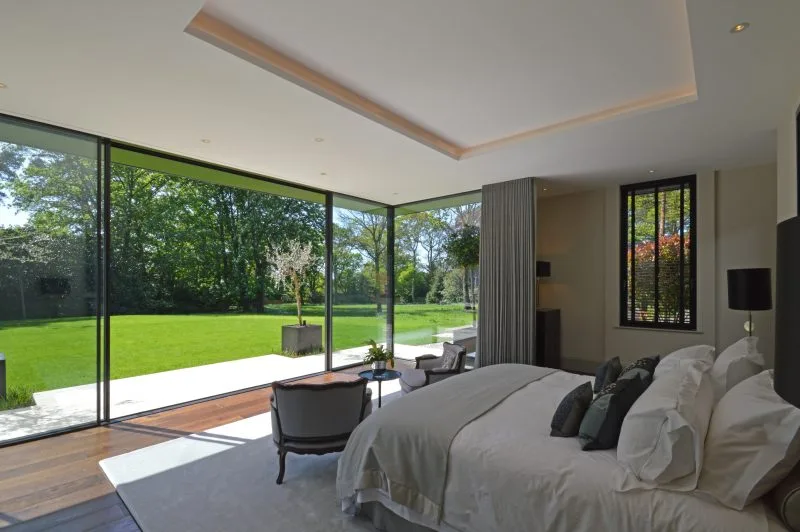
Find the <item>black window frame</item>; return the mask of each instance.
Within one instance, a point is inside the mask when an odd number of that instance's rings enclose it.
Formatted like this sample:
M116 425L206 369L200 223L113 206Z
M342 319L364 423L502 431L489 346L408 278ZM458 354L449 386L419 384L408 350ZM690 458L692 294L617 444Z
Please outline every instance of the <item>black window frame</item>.
M697 175L688 175L673 178L629 184L620 187L620 285L620 326L627 327L672 330L697 331ZM680 285L684 287L685 275L689 274L690 292L689 302L681 301L682 316L689 310L689 321L681 323L658 322L658 239L656 239L655 268L654 278L656 305L653 322L630 319L628 304L628 264L627 255L630 242L630 219L627 207L629 196L643 190L653 190L652 194L656 197L661 187L673 187L677 185L684 187L690 191L688 205L683 204L683 195L681 196L682 206L682 215L688 211L690 219L689 234L689 271L685 272L683 256L680 261ZM683 244L684 232L681 230L681 255L683 255ZM635 290L635 271L632 285ZM658 220L657 215L653 221L656 225ZM683 294L681 290L681 300L683 300Z

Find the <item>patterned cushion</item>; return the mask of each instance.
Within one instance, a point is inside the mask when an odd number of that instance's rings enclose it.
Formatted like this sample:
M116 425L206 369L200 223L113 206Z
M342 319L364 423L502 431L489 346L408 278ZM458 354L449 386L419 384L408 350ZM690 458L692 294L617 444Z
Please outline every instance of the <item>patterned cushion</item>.
M600 365L597 369L593 389L594 393L598 393L606 386L616 381L619 376L622 372L622 367L619 357L614 357Z
M587 382L580 385L570 392L564 398L559 405L556 410L551 423L551 436L562 437L572 437L577 436L581 422L592 400L593 395L591 383Z
M648 385L652 382L654 371L660 360L660 356L657 355L652 357L643 357L628 365L623 368L618 378L619 379L629 379L638 376Z
M459 359L459 353L464 349L462 346L445 342L443 345L443 352L441 368L446 369L458 369Z
M650 382L641 378L637 373L628 378L621 378L607 386L594 398L581 423L578 436L583 450L613 449L617 444L625 416L635 401L645 390Z

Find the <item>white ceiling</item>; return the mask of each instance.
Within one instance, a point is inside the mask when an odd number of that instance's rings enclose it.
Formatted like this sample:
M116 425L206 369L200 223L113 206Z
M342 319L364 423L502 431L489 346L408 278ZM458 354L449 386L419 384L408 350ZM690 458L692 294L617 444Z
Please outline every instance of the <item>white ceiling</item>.
M204 8L226 21L364 95L456 143L473 144L561 122L696 85L697 101L557 130L459 162L183 32L203 4L203 0L71 0L30 0L0 3L0 81L9 86L0 92L0 111L78 129L145 146L393 204L476 189L483 184L528 176L547 177L551 183L594 184L679 175L699 170L758 164L775 160L775 128L786 103L800 86L800 30L800 2L789 0L663 0L655 3L636 0L447 0L382 3L371 0L211 0ZM750 21L752 28L737 36L727 31L739 21Z

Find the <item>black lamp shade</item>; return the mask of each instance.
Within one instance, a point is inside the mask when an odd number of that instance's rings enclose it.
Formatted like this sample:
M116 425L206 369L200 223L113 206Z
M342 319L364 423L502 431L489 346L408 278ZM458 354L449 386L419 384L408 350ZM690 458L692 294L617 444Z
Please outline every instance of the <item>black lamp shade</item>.
M728 289L728 304L730 309L751 311L768 310L772 309L771 286L771 270L767 268L751 268L747 269L731 269L727 271Z
M541 278L546 277L550 277L551 273L551 266L550 262L544 261L536 261L536 277Z

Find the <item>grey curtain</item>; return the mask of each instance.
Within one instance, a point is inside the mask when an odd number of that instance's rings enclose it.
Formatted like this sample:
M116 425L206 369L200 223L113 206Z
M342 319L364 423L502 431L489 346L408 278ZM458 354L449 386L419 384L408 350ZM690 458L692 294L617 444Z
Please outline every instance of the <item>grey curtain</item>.
M480 248L480 303L477 365L482 366L503 363L535 364L535 328L536 316L535 291L536 287L535 248L536 224L535 184L533 177L484 186L482 192Z

